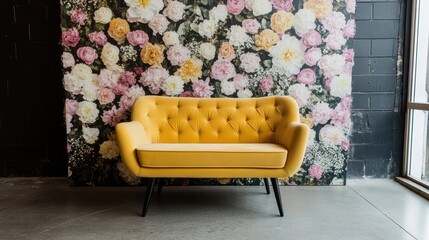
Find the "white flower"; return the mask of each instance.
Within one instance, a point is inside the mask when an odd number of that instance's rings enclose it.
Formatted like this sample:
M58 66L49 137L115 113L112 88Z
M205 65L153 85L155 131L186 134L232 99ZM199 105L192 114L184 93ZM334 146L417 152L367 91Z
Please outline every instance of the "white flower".
M216 22L214 21L209 20L205 20L199 25L198 29L198 33L203 37L208 37L206 38L211 39L214 33L216 32L217 28L218 27Z
M124 0L128 7L129 7L127 11L127 20L130 22L136 22L147 23L157 14L164 8L163 0Z
M82 82L82 84L83 86L83 83L88 82L92 80L92 71L90 67L85 64L81 63L80 64L76 64L72 69L71 74L77 78L77 80Z
M99 134L100 133L99 129L95 128L91 128L83 126L82 129L83 137L87 143L92 144L93 144L98 140Z
M102 7L98 9L94 12L94 19L96 23L99 23L106 24L110 22L113 15L113 14L110 8L104 7Z
M179 40L179 36L176 32L172 31L166 31L168 32L164 32L163 37L163 41L166 46L170 46L181 43L180 42Z
M199 52L205 59L210 60L214 59L216 50L216 48L213 44L209 43L202 43L200 46Z
M99 89L99 87L92 82L88 82L83 85L81 94L83 95L83 99L87 101L92 101L90 102L97 100L97 96Z
M315 23L316 17L314 13L314 12L308 9L300 9L295 15L294 22L293 26L294 26L296 33L300 36L301 36L310 30L317 28Z
M127 183L131 185L138 185L140 182L140 177L138 177L131 173L123 162L118 162L116 165L119 171L119 174L122 179Z
M116 64L119 60L119 55L120 51L118 47L109 43L106 43L103 47L101 54L101 57L100 57L106 67L110 69L111 68L116 66Z
M171 1L165 9L164 8L163 14L175 22L180 21L183 17L184 9L186 6L182 3L178 1Z
M173 96L178 95L184 91L184 83L182 79L178 76L169 76L165 81L161 88L167 95Z
M62 62L63 64L63 68L73 67L75 64L75 60L72 54L68 52L63 52L62 56L61 57Z
M237 25L232 25L234 26L231 26L229 32L228 30L227 37L225 38L229 39L230 44L234 46L240 46L244 45L244 43L250 40L250 38L247 34L245 29L242 27Z
M315 140L316 132L312 129L309 130L308 143L307 143L309 146L314 144L315 142Z
M341 144L346 138L342 129L336 126L331 125L327 124L329 125L326 125L321 129L319 133L319 137L320 141L328 145L341 145Z
M344 185L344 180L340 178L334 177L330 184L331 185Z
M68 135L71 131L72 126L73 128L73 124L71 123L73 116L69 114L66 114L66 120L65 118L66 122L65 120L66 124L66 131Z
M87 101L82 101L84 102L79 102L79 104L78 108L76 112L76 115L78 115L81 122L84 123L94 123L96 120L99 114L99 109L98 111L97 106L95 103Z
M269 53L273 56L273 66L280 74L284 74L289 77L293 74L298 74L301 68L304 63L304 55L306 47L295 37L285 35L283 39L274 46L269 49Z
M64 75L63 82L63 83L65 90L75 95L77 95L81 93L81 88L83 84L83 82L78 80L73 74L67 73Z
M339 75L334 77L331 82L330 85L330 92L332 96L338 97L342 98L348 95L351 95L351 87L352 89L351 80L351 76L348 74L341 74Z
M341 73L345 64L345 57L339 54L333 54L331 55L323 55L320 60L319 59L318 65L326 78L331 78Z
M248 89L243 89L245 90L240 90L237 92L237 96L240 98L248 98L252 97L253 93Z
M235 93L236 90L234 82L225 80L221 82L221 92L225 94L226 95L230 95L234 93Z
M228 14L226 5L222 4L220 4L210 10L209 13L209 19L216 22L223 21L227 20Z
M99 152L102 156L102 158L109 159L113 159L118 156L119 156L119 149L116 141L108 140L106 141L105 141L100 145L100 149Z
M289 87L288 92L290 96L294 98L297 102L299 107L304 107L307 103L311 95L311 91L303 84L299 83L300 84L295 84Z
M252 5L253 13L254 16L259 16L267 14L271 12L272 10L272 5L270 1L268 0L255 0Z

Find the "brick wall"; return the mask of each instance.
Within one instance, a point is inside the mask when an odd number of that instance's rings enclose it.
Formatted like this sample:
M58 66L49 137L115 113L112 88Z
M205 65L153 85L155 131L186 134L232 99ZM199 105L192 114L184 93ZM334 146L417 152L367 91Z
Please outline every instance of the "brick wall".
M59 0L14 0L2 2L0 10L0 47L2 67L0 73L0 176L66 176L67 166L65 151L65 141L66 137L62 114L63 102L62 77L59 58L61 48L58 44L60 40Z

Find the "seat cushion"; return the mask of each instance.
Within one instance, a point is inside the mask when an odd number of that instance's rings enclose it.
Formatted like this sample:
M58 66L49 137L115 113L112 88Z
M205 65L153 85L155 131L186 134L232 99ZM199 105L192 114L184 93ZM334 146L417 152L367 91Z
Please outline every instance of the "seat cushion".
M150 144L142 145L137 148L137 153L139 162L142 167L161 168L283 168L285 164L287 154L287 150L280 145L268 143L246 144L191 144L193 143L179 144L176 143L172 144Z

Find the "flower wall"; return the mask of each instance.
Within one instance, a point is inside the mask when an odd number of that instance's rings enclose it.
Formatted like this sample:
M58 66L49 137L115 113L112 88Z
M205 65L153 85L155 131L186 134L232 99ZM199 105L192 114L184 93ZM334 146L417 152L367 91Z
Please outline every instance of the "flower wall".
M66 92L65 115L68 137L69 176L74 184L101 185L139 184L140 180L129 173L121 161L115 137L114 126L119 122L129 120L131 106L139 95L161 95L191 97L259 97L273 95L290 95L296 99L300 108L301 120L312 128L303 166L295 176L280 180L285 185L341 185L345 183L346 163L349 147L351 92L351 81L354 51L350 47L350 40L355 34L354 16L356 0L312 0L304 1L282 0L179 0L62 0L62 44L64 51L61 57L64 71L63 83ZM168 184L260 184L260 179L170 179Z

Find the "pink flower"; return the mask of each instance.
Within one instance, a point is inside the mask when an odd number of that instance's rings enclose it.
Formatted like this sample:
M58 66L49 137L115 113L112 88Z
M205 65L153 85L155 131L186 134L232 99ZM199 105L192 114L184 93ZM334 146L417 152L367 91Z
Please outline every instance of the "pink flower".
M134 75L133 73L128 71L123 71L121 75L118 82L120 84L128 86L136 84L136 80Z
M63 32L62 33L62 45L66 47L75 47L78 43L80 39L79 34L79 33L76 28L72 27L74 28L70 28Z
M201 80L199 80L196 82L195 82L192 84L193 94L194 97L207 98L209 98L213 93L214 87L212 86L210 86L209 80L211 79L207 78L205 81Z
M127 35L127 39L130 44L134 46L139 46L142 48L148 43L149 39L149 37L144 31L140 30L136 30L136 31L129 32Z
M120 77L120 73L118 72L107 69L102 69L100 72L99 76L100 82L101 87L107 88L114 89L118 83Z
M342 32L340 31L333 31L335 32L331 32L324 40L326 43L327 48L334 50L340 50L342 46L346 43L346 39L344 37Z
M116 95L121 95L125 94L128 90L130 88L126 85L120 84L115 85L112 89L112 92Z
M352 62L346 62L343 68L343 73L345 73L349 75L353 74L352 73L352 69L354 65L354 63Z
M71 123L73 116L69 115L71 114L66 114L65 118L66 128L66 130L68 135L71 131L72 126L73 128L73 124Z
M136 67L135 66L134 71L137 76L140 76L141 75L143 71L141 67Z
M352 49L344 49L342 54L345 58L345 60L349 62L353 62L354 54L354 50Z
M259 82L259 86L262 92L266 93L270 92L272 88L274 83L273 82L272 78L268 76L266 76L262 78Z
M93 43L100 46L104 46L107 42L107 36L103 33L105 32L100 31L98 32L92 32L88 34L89 40Z
M82 10L78 9L74 9L69 12L71 17L72 22L73 22L79 25L84 25L86 20L89 18L87 16Z
M344 139L346 140L343 140L341 144L341 148L346 151L348 151L350 146L349 140L348 139Z
M234 85L237 91L238 90L243 90L248 86L249 82L248 76L241 74L236 74L233 79Z
M240 60L241 62L240 67L245 70L245 72L249 73L253 73L260 69L260 65L259 64L261 61L260 57L257 54L249 52L250 53L245 53L240 56Z
M315 125L319 124L323 124L327 123L330 119L332 115L332 110L327 103L323 102L319 102L313 106L311 114L313 122Z
M345 0L346 4L346 11L349 13L355 13L356 5L356 0Z
M151 67L141 74L140 82L145 86L149 88L149 91L153 94L158 94L160 91L161 87L164 83L165 80L169 77L169 73L166 69L162 68Z
M350 109L345 109L341 108L341 105L339 105L334 109L331 121L332 124L339 127L343 128L344 127L349 127L350 121Z
M342 109L346 111L349 111L351 107L351 104L352 100L351 96L347 96L343 98L342 98L340 102L341 108Z
M270 1L275 9L279 11L282 10L288 12L292 9L293 5L293 0L270 0Z
M68 153L70 153L71 149L71 146L68 142L67 144L67 148L66 146L67 152Z
M246 31L247 32L251 34L257 34L259 29L261 26L258 20L254 19L246 19L242 21L242 25L243 27Z
M293 181L292 181L288 183L287 184L287 185L292 186L297 186L297 183Z
M191 53L190 50L182 45L178 44L175 45L170 47L167 51L167 58L173 66L182 66L185 62L187 60L191 57Z
M296 83L298 84L291 85L288 90L288 94L295 99L299 107L301 108L307 105L308 101L311 96L311 92L304 84Z
M323 171L321 167L317 165L311 165L308 171L311 177L312 177L318 180L322 177Z
M327 91L330 91L331 87L332 78L331 80L331 78L327 78L325 79L324 80L324 86Z
M185 91L183 92L178 96L183 97L194 97L193 93L190 91Z
M346 23L344 14L340 12L333 11L329 13L325 16L325 17L321 19L321 22L326 29L330 32L332 32L340 30L344 27Z
M111 89L105 88L104 88L98 92L97 97L98 100L102 105L111 103L114 99L115 98L115 94L113 93Z
M309 68L304 68L306 69L302 69L300 73L298 74L297 78L300 83L310 85L310 84L314 84L316 81L317 76L316 75L313 69Z
M117 125L120 122L125 119L125 110L122 108L117 109L114 105L111 109L111 110L104 111L102 116L102 120L104 123L113 127Z
M140 96L144 96L145 94L144 89L138 86L139 85L135 85L131 87L130 87L126 93L120 98L120 104L121 108L125 109L125 110L129 111L137 98Z
M304 34L303 35L301 41L307 48L311 47L315 47L320 45L321 43L322 45L322 40L321 36L316 30L312 29L313 30L310 30Z
M73 67L75 64L75 60L72 54L68 52L63 52L62 56L61 57L61 58L63 65L64 68Z
M311 48L305 53L304 57L305 63L309 66L313 66L317 64L317 63L320 59L322 57L322 53L320 48Z
M87 47L87 46L85 47L80 47L77 51L77 56L84 61L88 65L93 63L95 59L99 58L98 57L98 54L97 54L95 49L91 47Z
M253 6L254 0L244 0L246 1L245 6L246 9L250 11L253 11Z
M70 99L66 99L65 102L65 110L66 114L68 114L72 116L74 116L75 115L77 110L79 106L79 105L78 101Z
M229 61L224 59L219 59L213 63L210 74L212 78L213 78L220 81L225 81L234 77L236 73L234 65Z
M344 37L348 39L349 38L353 38L355 36L356 30L356 26L355 21L354 19L349 19L343 29L343 33Z
M155 35L158 33L162 35L167 29L169 22L165 16L160 14L156 14L149 23L148 25L153 31L153 35Z
M178 1L171 1L164 10L163 13L165 16L169 18L175 22L182 20L185 6L184 4Z
M244 0L227 0L227 7L228 13L230 13L234 15L238 15L242 12L246 5L246 1Z

